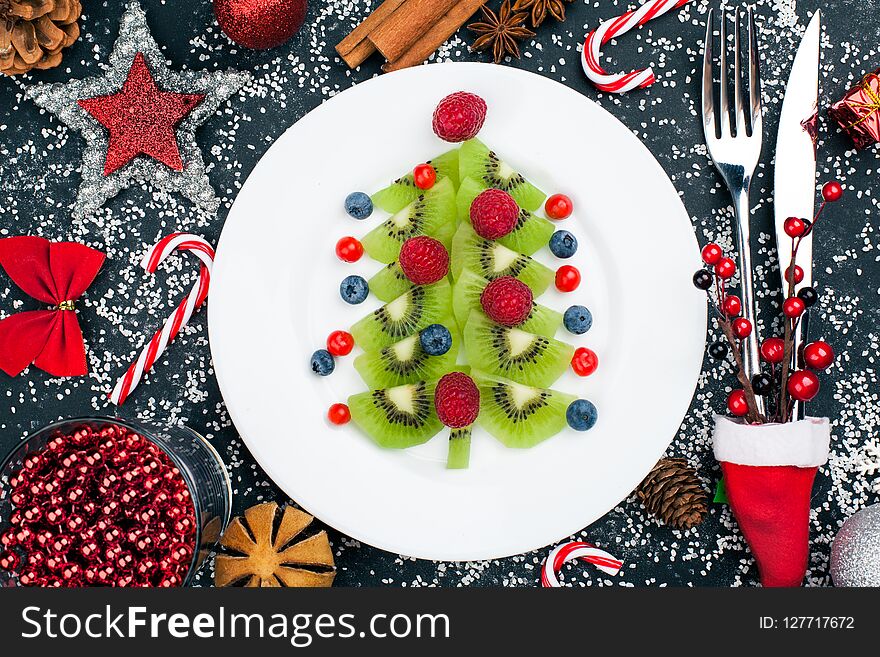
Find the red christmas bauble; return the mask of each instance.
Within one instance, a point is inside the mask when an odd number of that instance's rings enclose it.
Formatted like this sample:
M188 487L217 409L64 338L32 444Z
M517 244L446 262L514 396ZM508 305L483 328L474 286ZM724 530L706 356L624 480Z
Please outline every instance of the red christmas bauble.
M818 392L820 385L818 377L814 372L807 370L801 370L792 373L789 379L787 387L788 392L792 398L798 401L805 402L812 400Z
M247 48L262 50L277 47L289 40L301 27L305 19L307 8L307 0L213 0L214 13L223 32L234 42Z
M820 340L807 344L804 349L804 361L810 368L818 370L825 370L833 363L835 355L831 345L823 341Z
M727 401L728 409L732 415L739 417L747 415L749 409L746 399L745 392L741 389L735 389L730 394Z

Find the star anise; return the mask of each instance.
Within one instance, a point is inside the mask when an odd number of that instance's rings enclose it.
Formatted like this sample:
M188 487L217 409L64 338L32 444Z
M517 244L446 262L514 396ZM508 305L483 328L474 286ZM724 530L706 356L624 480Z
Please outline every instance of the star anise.
M519 59L520 55L518 41L536 35L523 25L527 17L526 13L512 12L510 0L504 0L497 14L485 6L481 8L484 20L468 25L468 28L479 35L475 40L471 48L472 51L482 51L491 47L495 64L500 64L508 54Z
M553 16L556 20L562 22L565 18L565 9L563 0L516 0L513 9L515 11L530 11L532 25L537 28L543 23L548 13ZM565 0L565 2L571 2L574 0Z

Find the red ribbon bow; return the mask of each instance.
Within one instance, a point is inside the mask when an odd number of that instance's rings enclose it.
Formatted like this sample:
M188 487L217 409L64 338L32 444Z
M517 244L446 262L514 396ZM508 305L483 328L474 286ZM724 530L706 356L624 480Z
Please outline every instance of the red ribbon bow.
M81 244L71 242L53 243L43 238L31 236L20 236L0 240L0 264L12 279L25 293L41 302L51 305L52 309L21 312L0 321L0 369L12 376L16 376L32 363L53 376L85 376L88 371L82 334L73 304L85 291L93 281L105 259L104 253Z

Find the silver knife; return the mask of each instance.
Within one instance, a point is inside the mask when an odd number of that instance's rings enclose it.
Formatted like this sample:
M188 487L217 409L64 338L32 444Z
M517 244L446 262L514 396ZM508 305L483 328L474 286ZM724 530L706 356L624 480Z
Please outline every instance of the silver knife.
M813 220L816 192L816 144L818 125L818 95L821 24L820 12L816 11L804 34L793 64L783 102L777 136L774 191L775 228L783 295L787 293L788 283L785 279L785 272L791 260L792 240L785 233L783 227L786 218L793 216ZM798 249L798 265L804 270L804 278L798 287L812 286L812 232L802 240ZM809 313L804 313L794 337L793 350L795 360L807 335ZM804 415L803 403L795 406L795 417L799 419Z

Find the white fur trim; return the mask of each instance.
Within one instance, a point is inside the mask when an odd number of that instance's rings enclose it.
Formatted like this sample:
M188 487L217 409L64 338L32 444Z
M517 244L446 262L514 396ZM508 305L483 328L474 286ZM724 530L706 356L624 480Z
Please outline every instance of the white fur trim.
M808 418L799 421L780 424L751 425L716 414L713 440L714 454L717 460L736 464L760 466L789 465L801 467L813 467L823 465L828 459L830 439L830 426L828 418Z

